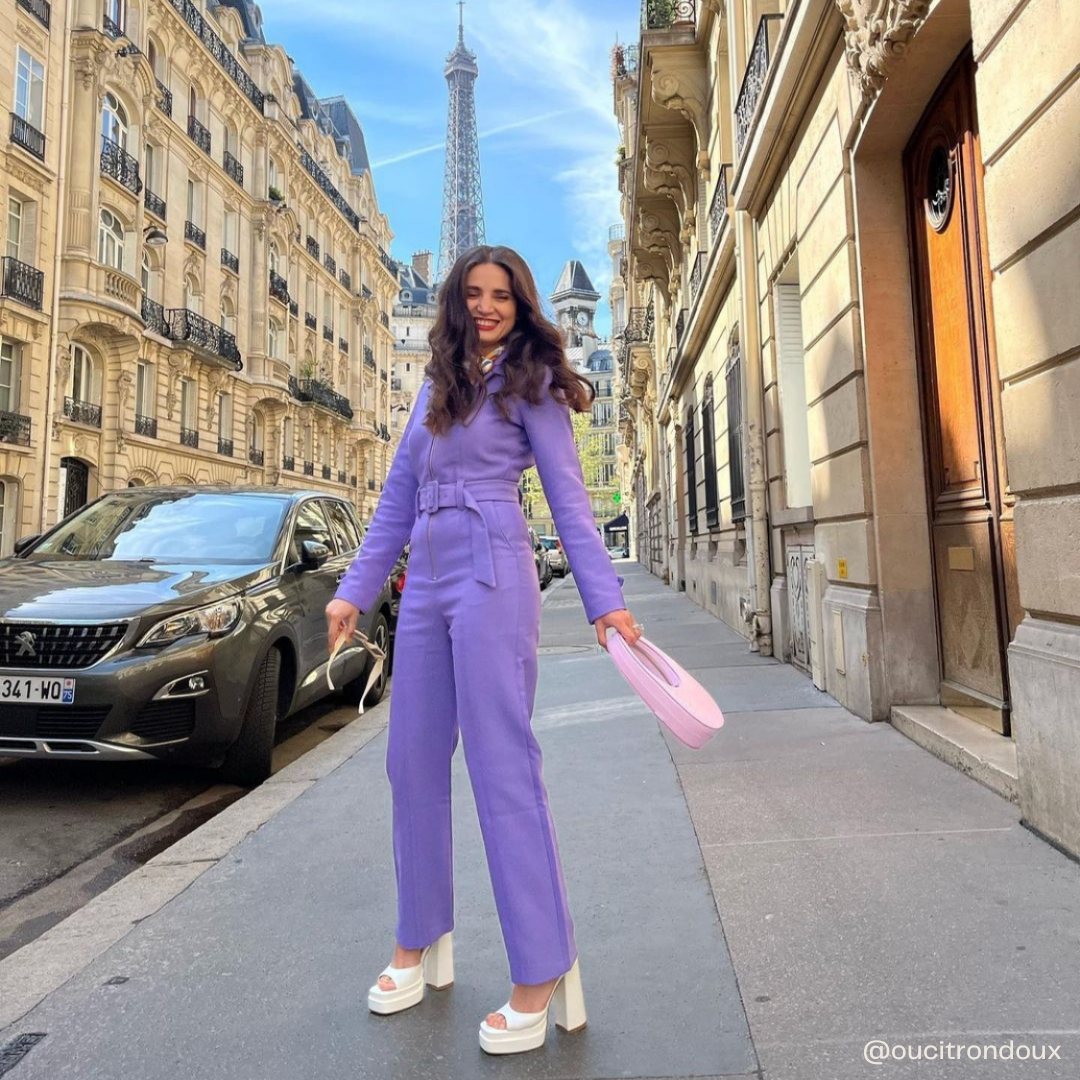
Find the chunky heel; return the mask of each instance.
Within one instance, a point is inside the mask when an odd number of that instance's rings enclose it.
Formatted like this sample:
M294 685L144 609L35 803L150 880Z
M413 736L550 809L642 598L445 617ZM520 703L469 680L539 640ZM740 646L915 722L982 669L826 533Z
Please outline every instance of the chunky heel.
M556 988L554 996L555 1020L556 1026L570 1034L585 1028L587 1021L583 991L578 960L575 959L574 965L564 976Z
M442 990L453 984L454 980L452 932L448 932L434 942L426 954L423 961L424 973L424 981L435 989Z

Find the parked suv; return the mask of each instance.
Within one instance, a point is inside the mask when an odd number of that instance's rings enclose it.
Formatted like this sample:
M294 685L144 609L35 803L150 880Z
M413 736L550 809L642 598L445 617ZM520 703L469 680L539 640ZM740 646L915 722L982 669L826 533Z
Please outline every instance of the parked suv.
M85 760L161 759L219 766L224 780L252 786L269 776L276 722L329 693L325 675L328 656L325 609L362 541L363 531L349 502L323 494L274 488L143 488L106 494L39 537L23 538L11 559L0 561L0 756ZM340 653L334 664L333 681L357 704L373 660L360 648ZM359 627L384 649L390 648L390 589L385 587L376 604L361 616ZM372 705L384 696L386 666L366 699Z
M539 540L547 551L548 563L553 573L561 577L565 577L569 569L568 561L560 540L556 537L540 535Z

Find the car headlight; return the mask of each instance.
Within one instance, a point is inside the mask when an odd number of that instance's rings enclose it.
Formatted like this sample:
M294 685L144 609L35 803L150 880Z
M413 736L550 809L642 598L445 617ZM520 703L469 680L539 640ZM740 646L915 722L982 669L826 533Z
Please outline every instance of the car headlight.
M234 599L173 615L156 624L139 642L139 647L166 646L186 637L205 634L213 638L232 632L239 620L242 612L242 602Z

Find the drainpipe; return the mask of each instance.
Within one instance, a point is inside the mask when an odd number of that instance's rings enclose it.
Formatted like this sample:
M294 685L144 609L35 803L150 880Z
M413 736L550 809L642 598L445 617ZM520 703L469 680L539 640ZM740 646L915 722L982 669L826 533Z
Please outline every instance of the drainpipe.
M746 210L734 213L741 296L740 344L743 361L745 414L746 418L749 508L748 525L749 536L750 603L743 615L750 627L752 647L763 656L773 656L770 595L771 577L767 489L763 383L760 325L760 300L758 295L756 238L753 219Z
M46 407L43 431L39 437L42 444L40 468L41 484L41 499L38 522L38 531L45 531L49 488L49 474L51 466L52 430L56 396L56 346L59 333L59 316L62 262L66 239L67 210L66 205L67 169L67 149L69 129L71 46L75 0L67 0L64 33L63 71L61 89L59 159L58 164L56 198L57 216L56 243L53 266L53 290L46 370Z

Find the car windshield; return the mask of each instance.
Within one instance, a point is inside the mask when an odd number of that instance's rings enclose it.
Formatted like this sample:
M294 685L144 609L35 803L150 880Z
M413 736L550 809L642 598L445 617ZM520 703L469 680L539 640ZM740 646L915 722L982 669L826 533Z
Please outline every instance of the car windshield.
M541 542L546 549L551 550L555 550L557 545L555 538L546 538L542 537Z
M86 508L33 548L29 559L107 560L176 563L265 562L271 560L286 508L284 500L250 494L177 492L142 496L117 495L100 501Z

